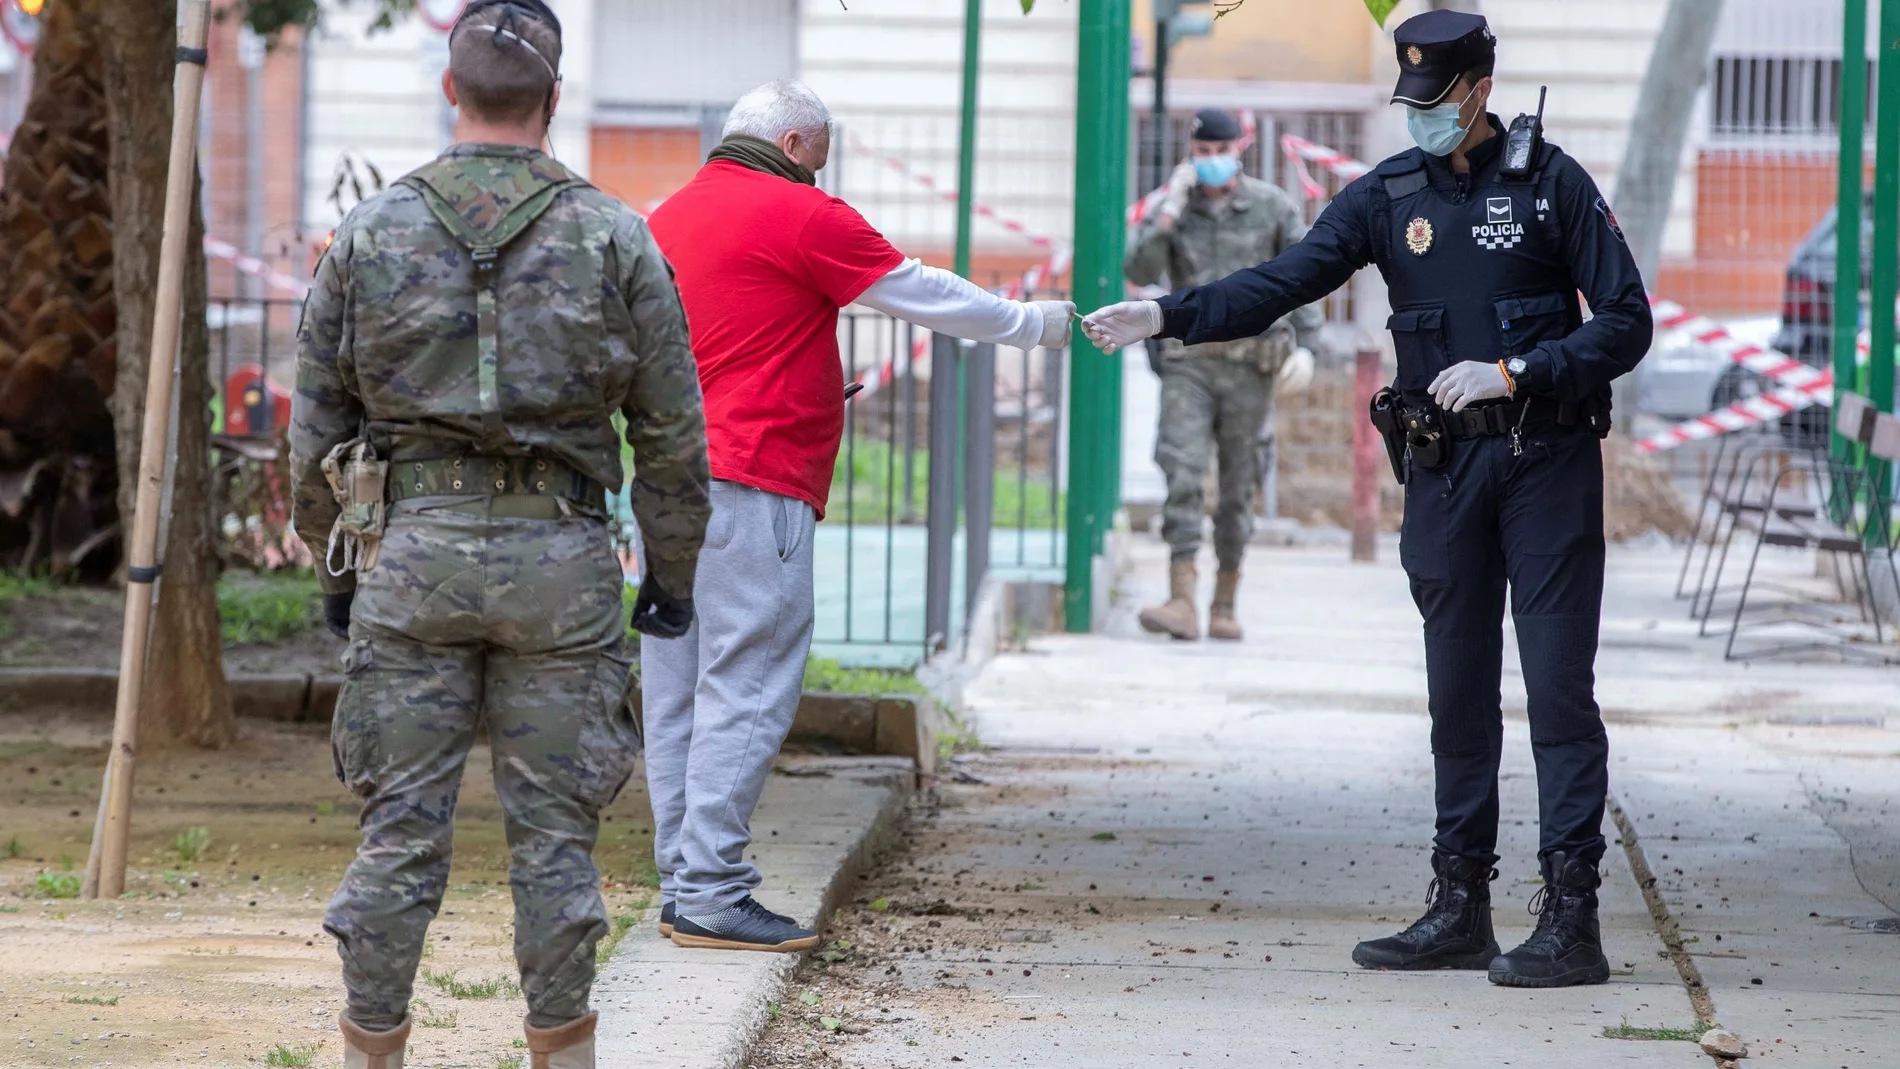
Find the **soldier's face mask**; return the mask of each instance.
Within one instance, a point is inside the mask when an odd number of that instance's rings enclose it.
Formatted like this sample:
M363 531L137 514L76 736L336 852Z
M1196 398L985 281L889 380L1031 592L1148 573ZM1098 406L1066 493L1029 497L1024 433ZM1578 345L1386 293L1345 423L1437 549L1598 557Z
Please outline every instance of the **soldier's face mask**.
M1231 182L1240 169L1240 162L1237 156L1226 154L1207 156L1195 156L1194 165L1197 176L1202 184L1211 188L1221 188Z

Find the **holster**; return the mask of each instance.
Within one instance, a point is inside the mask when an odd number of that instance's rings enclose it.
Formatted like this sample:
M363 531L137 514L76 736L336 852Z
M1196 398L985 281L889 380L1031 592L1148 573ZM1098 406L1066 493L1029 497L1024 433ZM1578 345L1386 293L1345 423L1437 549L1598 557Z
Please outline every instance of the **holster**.
M1406 482L1404 465L1405 433L1400 416L1400 398L1398 393L1389 386L1378 391L1371 400L1369 411L1370 421L1381 437L1396 481L1402 485Z
M378 458L367 437L360 437L340 444L331 450L320 465L339 509L326 549L324 565L333 577L348 571L368 572L375 566L386 523L386 495L389 463ZM340 562L336 557L339 545L343 550Z

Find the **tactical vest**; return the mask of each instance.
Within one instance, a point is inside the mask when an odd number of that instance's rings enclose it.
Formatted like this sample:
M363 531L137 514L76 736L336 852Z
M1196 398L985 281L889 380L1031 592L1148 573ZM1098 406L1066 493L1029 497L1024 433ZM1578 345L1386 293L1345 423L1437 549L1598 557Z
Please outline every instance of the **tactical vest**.
M1494 361L1528 353L1541 342L1563 338L1583 324L1576 285L1565 264L1552 163L1559 149L1544 144L1528 177L1513 180L1499 176L1496 158L1472 174L1466 194L1442 192L1430 183L1424 152L1414 149L1388 159L1375 168L1384 192L1384 213L1374 208L1372 226L1376 260L1387 283L1392 313L1388 321L1398 360L1397 387L1411 405L1429 404L1428 385L1448 366L1465 360Z
M542 424L565 413L600 415L602 404L600 390L576 374L599 349L603 333L597 308L554 309L537 300L536 281L550 269L561 270L566 289L599 301L599 278L575 279L573 273L598 274L597 256L568 254L566 249L533 250L522 263L506 251L549 209L564 190L587 185L553 160L499 162L479 157L445 157L424 165L398 181L419 194L432 215L466 255L465 263L449 263L441 251L418 247L416 271L429 273L434 299L413 311L425 321L410 324L422 349L405 354L400 380L409 401L422 401L442 414L480 415L483 454L520 454L507 425L510 415ZM427 443L398 443L396 456L435 454ZM476 384L473 398L467 389L471 371ZM476 401L476 412L463 412L469 400Z

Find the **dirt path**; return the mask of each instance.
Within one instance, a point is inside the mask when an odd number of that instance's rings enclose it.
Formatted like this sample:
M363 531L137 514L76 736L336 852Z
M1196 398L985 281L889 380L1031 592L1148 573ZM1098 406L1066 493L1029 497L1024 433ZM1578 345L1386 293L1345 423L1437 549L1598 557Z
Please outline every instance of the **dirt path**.
M341 995L334 944L321 930L322 911L356 845L355 799L335 781L325 732L246 723L242 742L223 754L183 751L145 755L139 763L128 894L116 903L48 897L84 869L109 725L102 721L47 723L42 716L0 715L0 858L0 901L0 1063L9 1067L100 1066L128 1069L192 1066L257 1066L279 1045L317 1065L333 1064L342 1053L333 1026ZM506 848L485 745L476 747L459 806L450 889L431 935L424 970L460 982L506 980L494 998L454 997L439 985L419 984L409 1065L511 1069L524 1004L515 990ZM597 858L606 878L609 913L617 917L639 916L649 900L651 823L637 777L607 814ZM175 836L195 826L210 833L201 858L187 862L171 849Z

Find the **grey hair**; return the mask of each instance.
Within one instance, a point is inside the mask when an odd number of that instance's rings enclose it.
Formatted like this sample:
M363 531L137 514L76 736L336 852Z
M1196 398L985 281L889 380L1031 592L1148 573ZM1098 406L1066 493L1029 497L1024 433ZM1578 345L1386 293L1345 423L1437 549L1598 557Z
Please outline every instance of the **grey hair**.
M804 83L789 79L771 81L746 92L735 102L723 127L722 136L744 134L775 142L786 133L793 132L814 136L829 126L832 117L822 100Z

